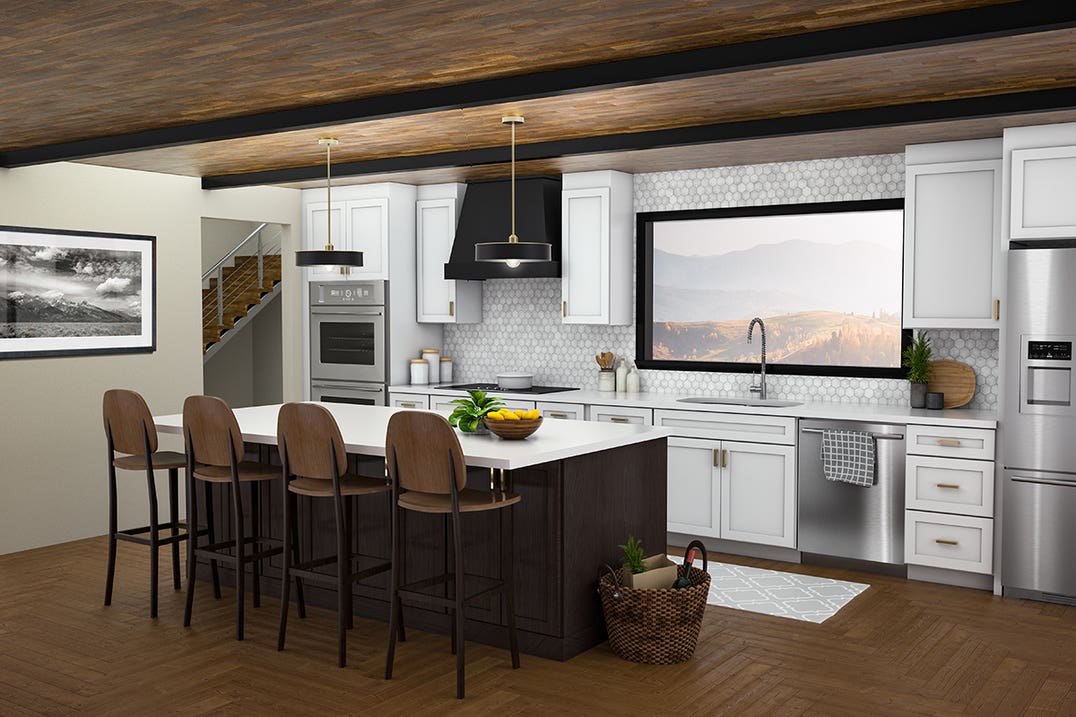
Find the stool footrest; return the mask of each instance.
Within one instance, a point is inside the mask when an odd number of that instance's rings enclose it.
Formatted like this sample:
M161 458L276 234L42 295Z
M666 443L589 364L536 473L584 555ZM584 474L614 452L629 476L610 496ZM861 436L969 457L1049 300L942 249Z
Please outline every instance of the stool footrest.
M117 540L150 546L152 542L150 538L133 535L122 532L117 532L116 537ZM177 535L160 536L157 542L159 546L169 545L187 540L189 536L185 533Z
M289 568L290 575L294 577L300 577L312 580L335 584L338 579L338 575L317 571L311 568L335 562L336 557L320 559ZM354 582L359 581L390 570L392 563L387 562L356 572L351 572L345 577L345 581Z
M454 581L456 575L449 573L419 580L399 588L400 597L418 601L424 601L440 607L455 607L455 599L419 591L423 588ZM497 592L503 591L505 587L504 581L471 574L465 574L465 579L480 580L493 583L493 584L464 598L464 604L469 603Z

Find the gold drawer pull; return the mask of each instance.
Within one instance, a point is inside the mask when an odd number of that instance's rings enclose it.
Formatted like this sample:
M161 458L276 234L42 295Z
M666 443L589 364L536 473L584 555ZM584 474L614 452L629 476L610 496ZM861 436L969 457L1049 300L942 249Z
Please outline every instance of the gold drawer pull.
M570 418L567 413L559 412L549 412L545 414L553 418L564 419Z
M418 404L414 402L400 402L399 406L404 407L411 408L415 408L419 405Z
M727 462L728 452L726 449L722 449L721 454L722 454L721 459L721 468L727 468Z
M945 539L935 539L935 543L942 545L957 546L959 541Z
M719 449L716 448L712 449L713 459L713 467L720 467L719 462Z
M567 303L566 301L562 301L562 318L566 318L566 307Z
M960 489L960 486L955 484L949 484L939 483L935 486L942 489L949 489L956 490Z
M619 423L630 423L630 419L626 417L618 416L612 416L608 419L612 422Z
M454 301L449 301L449 315L450 317L454 316Z
M938 439L937 443L941 446L959 447L963 444L960 440L950 439Z
M998 321L1000 314L1000 300L996 298L993 302L993 320Z

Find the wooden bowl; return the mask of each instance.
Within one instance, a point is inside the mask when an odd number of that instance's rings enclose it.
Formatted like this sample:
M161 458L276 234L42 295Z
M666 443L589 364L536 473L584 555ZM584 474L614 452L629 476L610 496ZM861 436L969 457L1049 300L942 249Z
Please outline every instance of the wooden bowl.
M531 435L539 428L542 423L542 417L535 419L522 419L518 421L508 420L486 420L485 422L490 431L496 435L504 439L511 440L524 439Z

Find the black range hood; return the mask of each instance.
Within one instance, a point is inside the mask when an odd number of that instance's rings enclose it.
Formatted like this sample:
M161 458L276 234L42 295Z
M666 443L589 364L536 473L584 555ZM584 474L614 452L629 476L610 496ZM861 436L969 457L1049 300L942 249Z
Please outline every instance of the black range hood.
M561 181L559 177L537 176L516 179L516 232L520 242L546 242L552 244L552 262L524 263L514 269L501 262L475 262L475 244L485 242L505 242L511 231L511 185L509 179L468 182L449 260L444 269L445 279L480 280L499 278L560 278L561 220Z

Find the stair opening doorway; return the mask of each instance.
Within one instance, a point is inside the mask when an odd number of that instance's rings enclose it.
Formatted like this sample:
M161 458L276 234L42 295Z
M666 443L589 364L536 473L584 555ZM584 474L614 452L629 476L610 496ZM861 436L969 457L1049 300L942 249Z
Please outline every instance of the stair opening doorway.
M234 408L283 402L283 358L281 280L281 251L285 227L279 224L203 218L201 223L203 392L221 398Z

